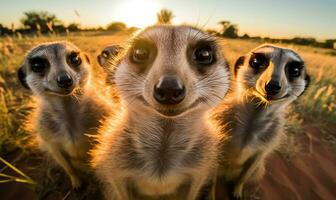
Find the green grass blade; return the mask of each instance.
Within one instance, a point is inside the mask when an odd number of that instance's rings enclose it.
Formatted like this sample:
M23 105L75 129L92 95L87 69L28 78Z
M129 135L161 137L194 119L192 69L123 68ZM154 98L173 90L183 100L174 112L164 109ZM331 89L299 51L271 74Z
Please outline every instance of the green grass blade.
M0 156L0 161L1 161L10 168L25 178L25 179L18 178L13 176L2 173L0 173L0 176L8 178L12 180L12 181L19 182L23 183L36 184L34 181L20 170L2 158ZM7 178L5 181L7 182Z
M0 176L3 177L10 178L11 179L15 179L16 177L2 173L0 173Z
M5 183L13 181L12 179L8 179L4 180L0 180L0 183Z
M0 156L0 161L1 161L13 170L27 179L30 179L30 177L29 177L20 170L5 160L1 157Z

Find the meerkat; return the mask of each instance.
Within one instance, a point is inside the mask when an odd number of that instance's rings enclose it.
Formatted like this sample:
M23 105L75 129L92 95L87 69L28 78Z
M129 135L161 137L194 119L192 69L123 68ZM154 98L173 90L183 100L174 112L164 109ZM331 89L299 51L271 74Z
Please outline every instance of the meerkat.
M216 120L221 126L221 132L229 138L222 143L221 152L222 157L218 173L234 186L230 194L237 198L241 198L244 184L256 182L263 177L265 170L264 165L265 159L278 145L282 136L282 130L285 122L284 115L289 104L298 98L305 90L309 82L309 76L306 71L302 58L293 50L272 45L266 44L258 47L236 61L234 68L234 78L235 88L229 98L225 99L222 104L216 110L214 116Z
M145 29L132 40L131 44L116 63L115 72L115 84L120 93L123 110L118 117L109 121L100 131L99 142L92 152L92 163L97 175L105 186L105 194L107 199L125 200L130 199L183 199L192 200L198 198L203 187L211 183L217 172L218 145L220 138L210 120L208 112L219 103L226 94L230 83L229 69L226 61L215 38L195 28L187 26L158 25Z
M23 86L32 91L37 101L36 109L32 112L34 117L31 122L33 128L37 133L37 138L42 149L47 151L51 156L65 171L69 175L73 188L77 188L81 186L80 172L88 169L88 157L87 153L92 145L89 137L85 134L94 134L100 125L100 121L110 113L110 107L107 102L98 96L96 91L91 84L91 68L88 56L72 43L61 41L60 42L44 43L32 49L27 55L23 64L18 71L18 77Z
M110 44L103 49L97 57L97 60L99 64L103 69L105 73L105 84L109 86L114 85L113 81L114 71L115 61L118 60L118 57L124 49L122 46L115 44ZM115 94L117 92L113 91L116 88L112 88L110 92L111 93ZM114 98L117 98L115 95Z
M109 66L113 66L113 63L111 63L123 49L123 47L119 45L115 44L111 44L107 46L106 46L97 57L97 62L98 60L99 65L105 69L111 67Z

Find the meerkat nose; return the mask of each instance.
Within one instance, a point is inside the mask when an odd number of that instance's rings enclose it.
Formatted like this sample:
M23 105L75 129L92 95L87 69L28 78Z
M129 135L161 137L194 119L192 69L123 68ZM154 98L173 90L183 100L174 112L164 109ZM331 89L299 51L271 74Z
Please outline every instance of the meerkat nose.
M73 83L73 81L71 77L68 73L64 72L61 72L57 77L56 81L57 81L58 86L61 88L66 88L64 89L71 87Z
M281 88L281 83L279 81L271 80L265 85L265 90L268 95L274 95L280 92Z
M182 83L177 77L173 76L166 76L161 78L154 88L154 97L158 103L163 104L177 104L181 102L185 97L185 88Z

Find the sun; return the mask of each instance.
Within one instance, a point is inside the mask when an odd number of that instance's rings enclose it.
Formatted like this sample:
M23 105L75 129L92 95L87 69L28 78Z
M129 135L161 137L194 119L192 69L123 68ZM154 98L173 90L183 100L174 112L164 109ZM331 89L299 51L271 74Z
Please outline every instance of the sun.
M120 21L126 23L128 27L135 26L141 28L154 24L156 21L156 13L159 11L160 7L158 3L156 1L152 0L132 0L128 1L123 1L120 5L116 7L114 15L115 17L115 21Z

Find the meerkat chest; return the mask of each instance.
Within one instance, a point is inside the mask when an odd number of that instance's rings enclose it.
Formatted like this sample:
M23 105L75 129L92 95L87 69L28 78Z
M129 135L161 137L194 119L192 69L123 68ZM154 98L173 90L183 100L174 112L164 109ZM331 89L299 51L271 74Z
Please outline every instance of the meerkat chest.
M261 110L253 110L246 114L239 116L239 120L235 127L232 131L233 136L233 140L240 143L241 148L252 147L258 149L271 141L275 137L278 132L279 127L281 127L282 123L276 112Z
M46 130L44 132L51 134L55 137L73 137L77 135L79 131L80 133L80 128L78 127L79 123L79 116L74 116L66 112L50 112L46 111L42 113L41 114L39 120L40 127L41 127Z
M64 151L68 152L70 156L77 157L77 154L83 154L78 151L85 151L88 145L86 133L82 127L81 122L82 122L80 113L77 113L77 115L63 111L57 112L53 110L48 109L44 109L40 114L38 120L39 135L42 139L44 141L51 145L52 144L59 146L61 146Z
M164 131L164 132L149 133L147 132L145 137L140 137L127 144L131 143L133 147L128 146L126 151L122 153L132 157L132 163L129 159L124 161L131 175L131 179L138 192L145 195L163 195L171 193L177 189L191 177L193 172L198 171L203 167L203 163L207 156L205 155L206 149L210 149L211 152L211 145L208 145L209 139L200 137L198 138L193 138L181 129L179 130L171 130L171 132Z
M277 138L279 137L279 133L283 125L282 119L279 115L279 113L262 110L249 110L249 113L242 113L236 117L240 120L235 121L233 126L229 133L231 137L224 146L225 151L229 152L227 156L229 157L233 164L238 166L244 163L245 161L258 152L264 152L277 142Z
M198 152L199 149L192 149L196 144L190 139L183 137L183 132L176 131L170 132L165 131L162 135L162 133L155 135L153 133L149 136L145 138L140 139L135 148L137 149L138 155L137 159L143 160L143 162L148 164L146 170L155 176L161 177L177 169L187 168L189 167L186 159L194 156L190 155L193 150Z

